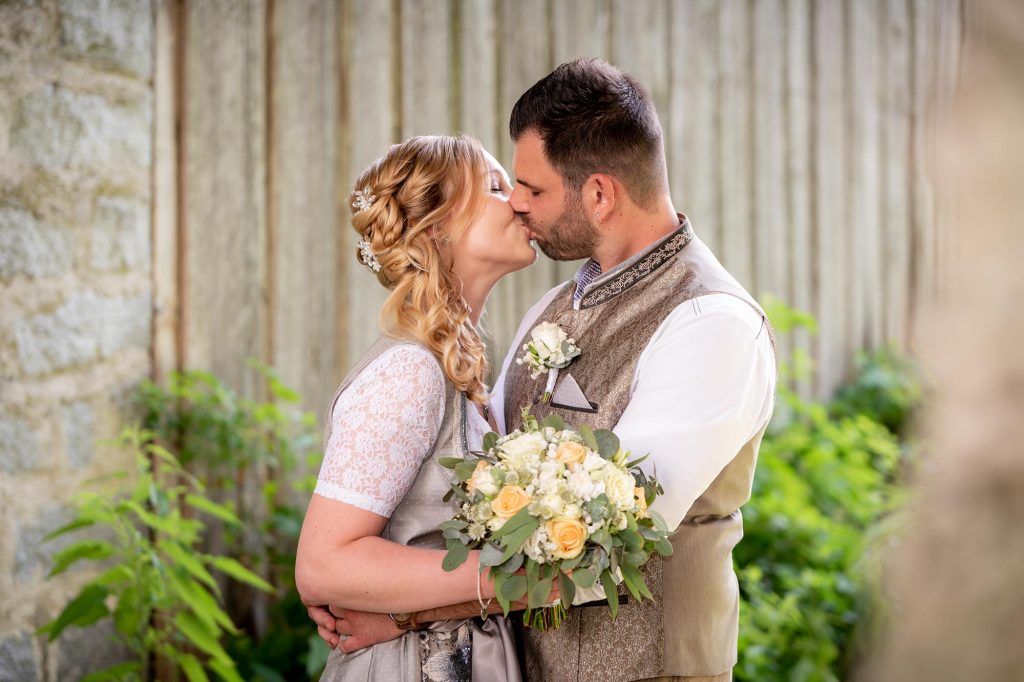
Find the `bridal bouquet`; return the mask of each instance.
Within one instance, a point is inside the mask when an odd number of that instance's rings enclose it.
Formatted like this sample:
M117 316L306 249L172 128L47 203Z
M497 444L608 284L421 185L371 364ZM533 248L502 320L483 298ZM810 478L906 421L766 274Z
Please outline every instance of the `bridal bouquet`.
M617 586L623 582L635 599L653 598L639 571L654 552L668 557L673 551L665 521L647 507L662 490L654 477L649 478L636 466L646 458L631 460L611 430L569 429L556 414L539 421L523 408L523 429L502 438L491 432L484 438L484 450L462 458L442 458L441 465L454 470L456 476L446 500L453 496L462 502L458 515L441 525L448 551L443 564L449 572L463 563L471 549L482 549L480 567L490 567L497 598L507 616L512 601L528 598L524 623L543 630L560 626L578 590L591 590L599 583L615 618L618 608ZM561 599L553 604L545 603L556 581Z

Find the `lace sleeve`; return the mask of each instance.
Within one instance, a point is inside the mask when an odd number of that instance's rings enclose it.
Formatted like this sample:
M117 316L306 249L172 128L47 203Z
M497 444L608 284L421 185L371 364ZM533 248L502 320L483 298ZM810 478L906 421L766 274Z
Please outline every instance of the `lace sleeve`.
M422 463L437 438L444 415L445 389L442 371L428 350L416 345L404 344L385 351L362 371L338 398L332 413L332 431L320 470L315 493L388 517L402 500L415 479Z

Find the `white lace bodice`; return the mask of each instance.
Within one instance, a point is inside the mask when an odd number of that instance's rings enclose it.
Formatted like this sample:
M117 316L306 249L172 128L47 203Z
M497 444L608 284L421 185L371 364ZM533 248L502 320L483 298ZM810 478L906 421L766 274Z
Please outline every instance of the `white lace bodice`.
M424 459L431 451L440 431L445 409L445 378L440 368L428 349L412 344L402 344L388 349L366 366L338 398L332 412L332 430L318 477L315 493L389 518L415 480ZM467 441L470 449L479 449L484 434L491 428L471 404L467 412Z

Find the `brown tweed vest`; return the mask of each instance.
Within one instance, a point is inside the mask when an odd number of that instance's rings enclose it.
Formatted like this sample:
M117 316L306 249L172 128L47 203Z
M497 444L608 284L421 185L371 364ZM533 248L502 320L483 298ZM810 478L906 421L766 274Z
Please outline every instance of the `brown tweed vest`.
M748 501L762 432L746 444L694 504L672 538L675 553L667 559L653 558L643 572L655 600L623 603L614 622L606 605L575 607L560 629L542 634L525 627L518 633L528 681L599 681L616 682L663 676L712 676L730 670L736 661L739 599L731 552L742 536L741 505ZM597 428L614 428L629 402L631 385L639 357L659 326L677 306L708 293L727 293L748 302L764 319L762 333L773 334L763 312L750 295L730 276L704 244L694 237L688 222L682 217L681 228L632 262L599 278L581 299L577 310L573 304L574 283L568 283L535 322L556 321L576 340L583 353L559 374L559 383L571 374L592 404L590 412L538 401L544 389L544 378L531 379L525 367L511 364L505 379L505 421L508 431L521 427L520 407L530 405L538 418L557 412L569 425L587 424Z

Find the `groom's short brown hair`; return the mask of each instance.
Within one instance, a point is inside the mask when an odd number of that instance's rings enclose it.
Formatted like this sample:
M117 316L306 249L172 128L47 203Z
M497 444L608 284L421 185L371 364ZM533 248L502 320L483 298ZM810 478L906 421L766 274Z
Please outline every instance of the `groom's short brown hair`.
M530 131L536 131L543 142L546 158L562 176L569 187L578 191L593 173L605 173L618 177L637 206L648 208L659 191L667 191L662 132L651 97L636 80L616 67L598 59L577 59L562 64L527 90L513 106L510 121L510 133L513 140Z

